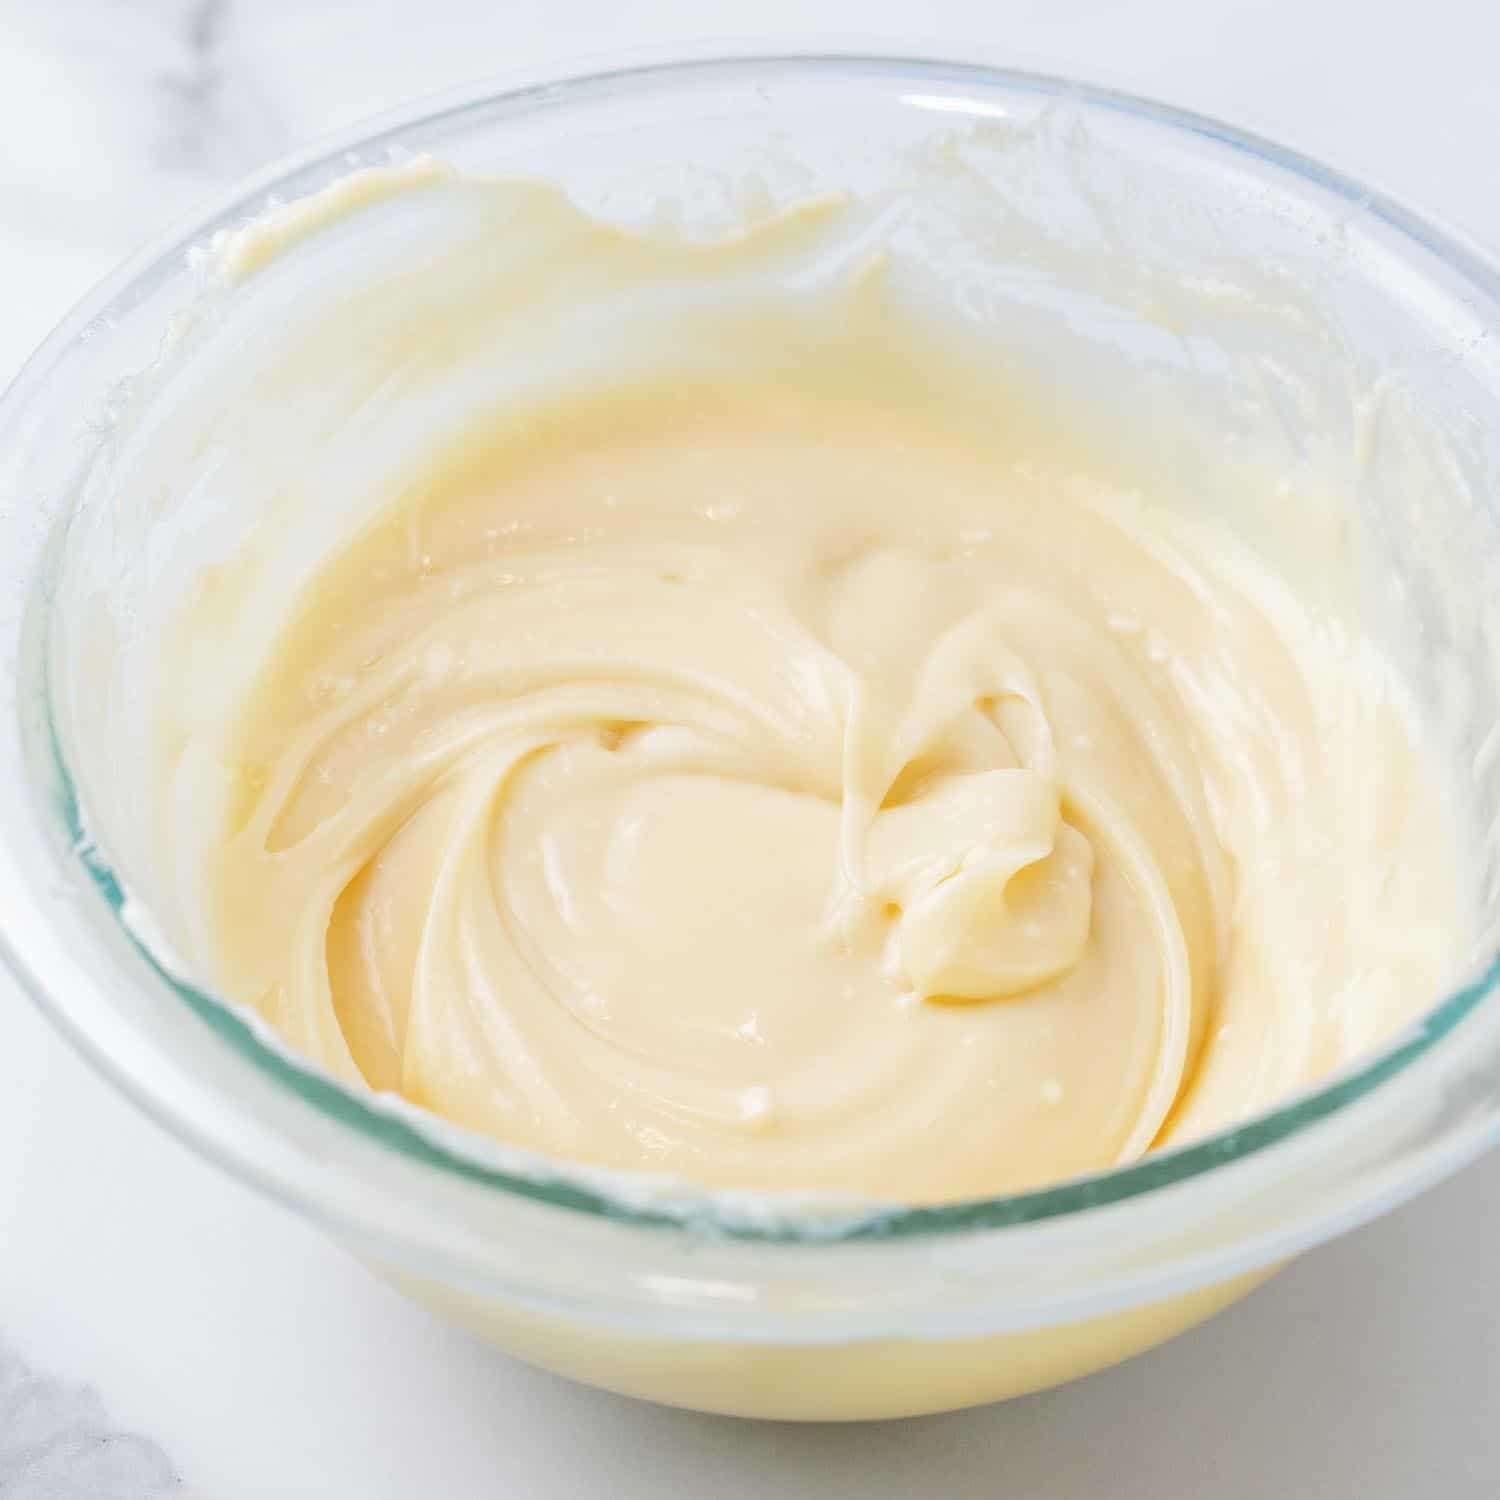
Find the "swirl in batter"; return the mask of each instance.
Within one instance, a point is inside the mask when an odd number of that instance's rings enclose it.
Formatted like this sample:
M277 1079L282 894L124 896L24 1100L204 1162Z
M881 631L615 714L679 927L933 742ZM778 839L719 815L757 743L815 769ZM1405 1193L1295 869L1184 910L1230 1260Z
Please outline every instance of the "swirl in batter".
M834 1189L923 1202L1005 1191L1106 1167L1249 1113L1351 1057L1431 999L1457 949L1450 819L1386 666L1356 636L1307 608L1230 539L1008 444L959 433L916 405L852 383L745 376L583 393L502 425L426 475L318 572L233 728L236 795L209 868L220 982L331 1070L519 1146L590 1164L665 1172L716 1187Z

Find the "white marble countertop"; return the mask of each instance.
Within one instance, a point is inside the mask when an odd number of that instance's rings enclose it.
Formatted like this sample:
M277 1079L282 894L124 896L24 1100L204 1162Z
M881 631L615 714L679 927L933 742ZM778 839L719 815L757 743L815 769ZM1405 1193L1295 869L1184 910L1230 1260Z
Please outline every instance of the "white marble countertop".
M1332 1500L1491 1500L1500 1484L1500 1159L1490 1160L1355 1236L1307 1256L1247 1302L1165 1349L1071 1387L975 1413L860 1429L758 1426L655 1409L571 1386L500 1358L407 1304L310 1231L197 1161L121 1103L68 1052L6 980L0 980L0 1494L10 1500L187 1493L222 1500L507 1496L810 1496L1003 1495L1009 1500L1256 1500L1269 1494ZM1493 81L1500 22L1491 0L1431 0L1418 7L1349 0L1009 0L932 0L920 11L896 0L734 0L711 9L696 0L82 0L0 0L0 376L7 375L77 295L145 237L260 162L363 115L476 76L685 39L902 37L919 14L934 51L1004 46L1016 61L1101 77L1255 126L1374 179L1494 246L1500 244L1500 93Z

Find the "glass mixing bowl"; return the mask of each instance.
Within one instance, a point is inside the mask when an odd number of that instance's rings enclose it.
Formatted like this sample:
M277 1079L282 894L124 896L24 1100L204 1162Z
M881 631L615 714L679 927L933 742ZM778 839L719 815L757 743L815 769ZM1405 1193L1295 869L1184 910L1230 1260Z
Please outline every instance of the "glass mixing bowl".
M669 198L699 228L731 225L751 198L763 207L829 189L871 192L916 151L947 152L964 164L962 193L996 231L979 251L950 247L954 309L1047 347L1084 349L1101 390L1136 391L1150 411L1198 409L1220 441L1281 443L1288 464L1335 452L1390 565L1392 642L1428 703L1463 725L1459 796L1481 833L1480 899L1489 918L1500 908L1497 614L1484 603L1500 544L1492 476L1500 470L1500 276L1483 256L1386 197L1282 148L1196 116L1088 85L955 63L883 58L727 58L646 66L466 98L388 121L257 177L195 223L139 255L84 301L29 362L0 405L0 661L12 709L0 729L0 925L7 958L39 1005L98 1070L182 1142L319 1226L380 1272L522 1357L599 1385L690 1407L789 1418L877 1417L953 1408L1042 1387L1129 1355L1208 1315L1297 1253L1387 1209L1473 1158L1500 1133L1500 1016L1494 963L1359 1063L1254 1119L1120 1169L1005 1198L818 1218L741 1215L710 1193L644 1196L604 1176L504 1156L376 1106L280 1049L262 1026L163 965L113 864L82 832L92 778L110 775L111 744L58 724L58 689L75 669L62 590L80 532L107 521L120 568L96 585L127 599L154 587L151 507L132 510L110 485L117 415L200 284L203 250L218 232L397 152L429 152L463 168L547 175L597 211L639 222Z

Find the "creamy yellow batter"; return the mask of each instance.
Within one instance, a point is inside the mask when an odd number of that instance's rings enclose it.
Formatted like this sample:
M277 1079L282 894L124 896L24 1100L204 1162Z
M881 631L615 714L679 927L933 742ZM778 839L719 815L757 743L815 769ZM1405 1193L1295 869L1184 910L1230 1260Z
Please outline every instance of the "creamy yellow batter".
M150 818L152 907L186 962L332 1072L544 1156L741 1190L825 1189L921 1203L1004 1192L1114 1165L1246 1116L1363 1052L1432 1002L1471 946L1456 819L1401 685L1334 586L1351 565L1313 492L1278 493L1290 564L1280 572L1222 523L1216 488L1140 465L1093 414L1045 400L926 323L888 286L860 222L820 205L714 246L608 229L542 186L470 182L424 165L355 179L223 246L224 275L254 292L239 328L162 391L135 463L143 495L157 473L247 488L263 519L205 561L191 528L170 543L199 582L160 650L162 793ZM104 818L115 841L136 813L122 805Z
M947 426L920 403L826 376L807 378L666 381L563 400L469 442L394 502L315 577L234 727L238 787L209 871L221 983L330 1069L526 1148L591 1164L665 1172L721 1187L836 1189L922 1202L1001 1192L1109 1166L1250 1113L1345 1061L1430 1001L1462 943L1450 816L1388 672L1369 647L1298 602L1232 541L1080 473L1033 462L1024 444Z

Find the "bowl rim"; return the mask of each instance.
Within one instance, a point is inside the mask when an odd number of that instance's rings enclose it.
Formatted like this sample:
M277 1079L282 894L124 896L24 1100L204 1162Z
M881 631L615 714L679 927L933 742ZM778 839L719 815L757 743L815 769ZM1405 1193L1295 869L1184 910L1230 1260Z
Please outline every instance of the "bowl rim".
M39 375L155 277L179 273L185 257L219 231L303 191L299 178L330 168L353 169L351 154L398 146L401 132L432 128L484 108L549 109L608 91L715 78L737 72L881 78L980 92L996 88L1129 116L1236 153L1254 165L1275 168L1341 201L1432 255L1500 308L1500 270L1465 238L1352 177L1250 131L1127 91L1046 72L893 51L678 51L666 57L517 82L489 79L375 116L256 172L131 257L83 298L23 366L0 399L0 420L27 400ZM1466 1021L1500 985L1499 950L1474 978L1448 995L1372 1054L1242 1122L1128 1164L1023 1192L930 1205L878 1204L835 1225L799 1222L796 1214L748 1218L728 1206L735 1195L685 1185L693 1223L727 1238L772 1243L837 1243L944 1236L1034 1224L1136 1199L1242 1161L1346 1109L1398 1075ZM159 976L235 1052L314 1109L387 1151L469 1182L566 1211L646 1227L682 1227L683 1209L643 1207L640 1192L612 1192L607 1180L639 1184L644 1174L583 1169L536 1155L547 1170L536 1175L500 1167L448 1144L276 1044L237 1009L171 971L127 919L125 891L87 833L74 783L52 721L49 686L46 741L66 838L123 931ZM248 1181L243 1164L215 1151L189 1121L159 1105L51 999L46 981L7 932L0 931L0 952L41 1010L99 1072L178 1137Z

